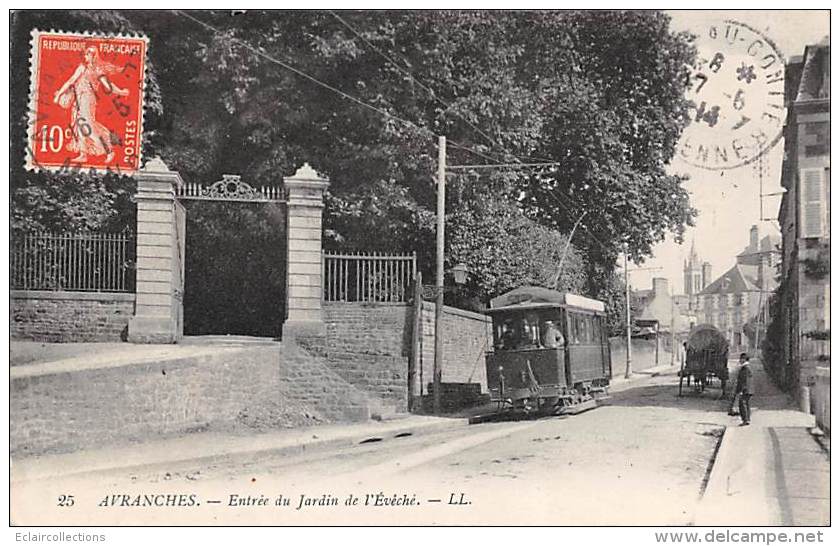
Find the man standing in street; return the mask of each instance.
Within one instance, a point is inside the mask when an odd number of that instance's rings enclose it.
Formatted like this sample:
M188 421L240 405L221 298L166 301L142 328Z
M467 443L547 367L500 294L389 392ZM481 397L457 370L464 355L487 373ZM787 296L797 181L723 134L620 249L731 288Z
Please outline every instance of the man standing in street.
M738 401L740 416L742 421L741 426L750 425L751 410L750 405L751 398L754 393L754 385L753 374L749 364L749 356L745 353L741 353L739 361L740 365L737 376L736 384L733 395L732 405L734 408L735 396L739 397Z

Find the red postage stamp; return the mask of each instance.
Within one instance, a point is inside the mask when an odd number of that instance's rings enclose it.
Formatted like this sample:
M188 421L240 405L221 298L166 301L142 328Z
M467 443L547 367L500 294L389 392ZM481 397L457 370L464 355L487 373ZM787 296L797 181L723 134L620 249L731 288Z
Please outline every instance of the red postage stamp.
M28 127L27 169L37 170L90 169L132 174L140 165L147 46L149 40L144 37L60 33L33 30L31 46L29 121Z

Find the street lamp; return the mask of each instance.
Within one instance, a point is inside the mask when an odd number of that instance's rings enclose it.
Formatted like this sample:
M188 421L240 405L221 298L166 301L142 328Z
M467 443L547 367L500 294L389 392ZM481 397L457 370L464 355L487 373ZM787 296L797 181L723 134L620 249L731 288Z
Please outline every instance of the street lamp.
M468 270L467 266L462 262L457 263L451 270L454 280L457 285L465 285L466 281Z

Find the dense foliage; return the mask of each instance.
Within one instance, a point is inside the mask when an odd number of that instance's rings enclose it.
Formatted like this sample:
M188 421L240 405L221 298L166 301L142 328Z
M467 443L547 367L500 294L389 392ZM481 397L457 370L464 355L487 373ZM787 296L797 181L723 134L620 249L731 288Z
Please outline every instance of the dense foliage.
M188 335L235 333L268 337L278 337L285 312L285 213L278 205L192 202L187 205L186 258L186 272L184 296L184 331Z
M769 301L768 313L770 320L761 346L763 366L768 375L779 388L787 392L793 392L797 386L797 374L792 366L788 366L786 360L786 351L784 345L787 338L784 329L785 325L784 314L785 304L784 300L787 296L788 284L787 279L783 278L775 290Z
M223 173L239 173L254 185L277 184L306 160L331 179L325 218L329 248L419 251L421 271L433 278L436 134L449 137L448 164L558 162L544 168L462 170L448 178L448 265L464 261L472 272L467 296L481 300L522 282L551 285L573 224L586 212L567 255L558 285L607 298L611 309L617 309L612 269L623 244L627 243L634 258L642 258L669 231L679 238L694 216L680 178L664 173L684 124L684 84L694 53L690 37L670 32L668 16L658 12L501 12L497 11L279 12L16 12L12 29L12 74L28 74L28 33L33 27L71 30L142 31L151 38L145 155L159 155L188 181L214 181ZM99 226L130 220L130 180L24 173L21 167L28 81L22 77L12 80L12 170L13 228ZM290 66L374 107L365 107L290 70Z

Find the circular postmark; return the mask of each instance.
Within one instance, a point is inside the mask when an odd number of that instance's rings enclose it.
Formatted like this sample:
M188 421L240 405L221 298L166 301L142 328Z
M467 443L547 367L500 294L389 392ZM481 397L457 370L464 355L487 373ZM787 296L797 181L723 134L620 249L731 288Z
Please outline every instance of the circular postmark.
M687 92L689 125L685 129L677 149L679 157L691 165L710 170L732 169L750 163L765 153L779 141L785 120L784 93L785 60L772 40L756 29L735 20L724 20L706 26L698 36L697 42L698 58L690 76L690 87Z

